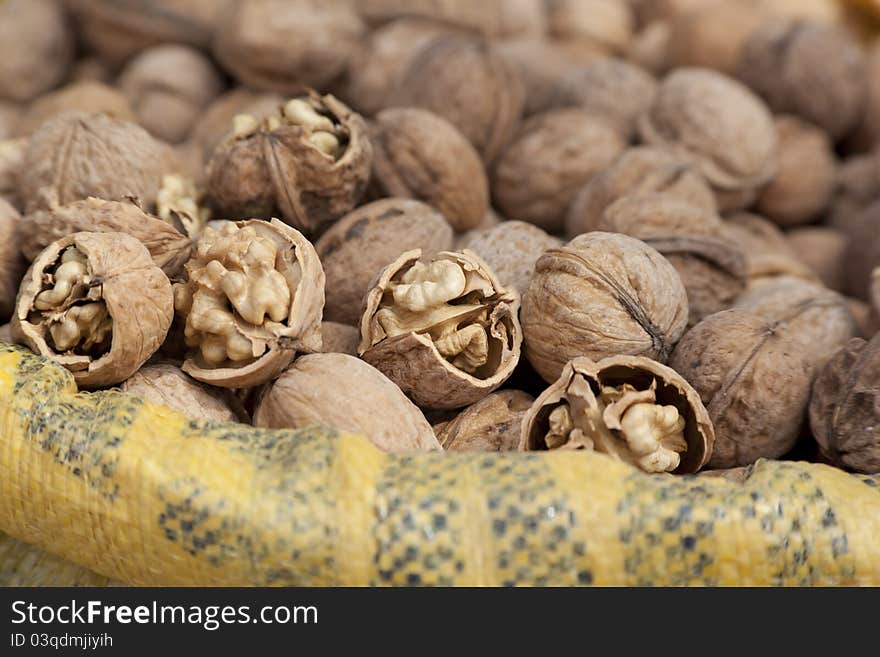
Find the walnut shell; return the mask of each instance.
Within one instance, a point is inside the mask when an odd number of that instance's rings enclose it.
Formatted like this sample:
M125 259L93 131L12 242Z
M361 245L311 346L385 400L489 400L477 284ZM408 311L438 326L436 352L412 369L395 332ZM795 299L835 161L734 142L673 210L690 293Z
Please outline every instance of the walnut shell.
M810 425L823 456L835 466L868 474L880 473L880 333L869 342L855 337L836 353L817 377L814 384L809 409Z
M855 323L856 328L855 337L860 337L864 339L869 340L880 331L880 312L878 312L870 305L863 301L846 296L847 305Z
M172 408L192 418L216 422L237 422L238 418L224 399L220 392L194 380L177 367L169 364L145 365L120 386L123 391L141 396L151 402Z
M838 291L844 291L844 257L847 246L847 238L845 234L835 228L822 226L809 226L794 229L787 233L787 238L797 258L811 269L819 278L826 287Z
M358 356L357 351L360 339L359 329L355 326L331 321L322 321L321 326L322 345L321 349L321 353L334 353L347 354L353 356Z
M488 266L471 251L442 252L423 258L420 250L407 251L381 271L366 297L360 326L361 340L358 351L362 358L384 373L420 406L439 409L452 409L472 404L495 390L511 375L519 360L522 336L518 318L519 294L503 287Z
M859 299L868 300L872 274L873 270L880 265L880 238L880 200L871 204L858 215L847 229L848 245L844 258L847 293Z
M395 453L441 449L431 427L420 410L410 402L397 386L378 370L355 357L343 354L325 354L309 354L298 359L270 385L261 398L254 416L254 426L269 428L300 428L316 424L327 426L365 436L377 447L387 452Z
M363 310L363 300L377 274L403 252L418 248L426 254L452 249L453 232L443 216L431 207L418 201L392 198L377 201L361 206L338 221L316 242L315 246L326 276L324 317L328 320L357 325Z
M861 114L860 120L846 141L846 146L850 152L866 152L875 148L880 142L880 41L875 40L869 45L865 54L865 100L864 109Z
M219 231L206 228L197 242L195 252L185 267L187 282L175 285L175 308L179 317L185 321L186 344L191 348L181 369L195 379L218 387L241 388L262 384L274 378L290 364L298 353L313 353L322 349L320 328L324 298L324 275L314 248L302 234L276 219L269 222L258 220L230 222Z
M24 343L36 353L54 361L71 371L79 387L93 388L117 384L131 377L159 348L167 335L173 316L173 297L170 281L153 262L148 251L137 239L123 233L98 233L78 232L53 242L34 260L21 283L11 324L12 333L17 342ZM74 272L61 270L66 265L76 267Z
M32 102L17 124L17 135L28 136L37 130L46 122L65 112L103 113L115 119L123 121L136 122L136 117L126 97L116 89L100 82L92 81L84 81L69 84L55 91L43 95Z
M211 101L222 92L224 83L219 73L208 58L200 52L187 46L172 44L167 44L147 49L127 63L118 80L121 91L131 100L138 122L156 137L170 143L179 143L187 137L193 125Z
M22 108L16 103L0 100L0 141L11 139L17 134L18 124L24 113Z
M872 277L871 296L874 310L878 317L880 317L880 265L874 271Z
M828 217L828 223L836 228L846 231L857 221L861 212L880 195L880 150L868 154L852 156L840 163L837 171L834 195Z
M640 119L639 128L642 139L650 145L666 148L693 163L713 187L721 191L736 192L758 188L771 179L776 169L777 139L770 112L761 100L740 83L721 74L704 69L681 68L673 71L661 83L654 106Z
M670 365L689 381L700 394L714 425L716 438L710 467L729 467L747 465L762 457L777 458L785 454L795 445L804 424L813 379L833 352L853 335L854 326L844 298L820 286L790 278L771 283L741 297L735 307L708 317L684 336L672 354Z
M25 270L25 264L18 250L18 232L20 228L21 218L17 210L0 196L0 321L6 322L12 314L20 281Z
M62 81L70 66L74 56L74 37L59 1L53 0L6 0L0 3L0 97L19 102L27 101L52 88Z
M19 194L20 187L18 180L19 173L22 169L28 144L28 137L0 141L0 195L19 210L24 206Z
M525 92L516 67L485 42L461 36L443 36L432 40L415 56L391 96L388 106L419 107L432 111L451 122L475 147L485 162L492 162L517 129L524 108Z
M365 31L365 26L349 2L342 0L237 0L221 16L217 26L213 47L214 55L222 66L241 83L253 88L293 95L302 93L309 87L324 88L343 74Z
M596 361L611 355L638 355L665 361L687 326L688 314L687 295L679 275L669 262L655 250L638 240L624 235L592 232L577 237L562 247L548 250L537 262L528 290L524 296L521 317L528 360L545 381L552 382L558 378L566 362L578 356L588 356Z
M425 110L414 108L400 108L381 111L371 125L370 136L374 152L371 187L375 195L419 199L438 209L458 233L474 227L482 220L489 208L489 185L480 156L468 140L450 123L441 117Z
M689 161L664 150L645 146L629 148L606 169L592 178L578 193L572 203L565 219L565 232L570 237L596 230L607 207L623 196L660 193L685 201L709 213L717 212L715 196L703 176Z
M610 164L626 147L624 140L611 124L580 108L562 108L548 111L528 119L499 157L491 177L492 195L499 210L508 218L530 222L550 232L561 232L569 205L579 189Z
M680 430L684 439L677 461L669 462L664 470L682 474L696 472L707 463L712 453L715 439L712 424L698 394L684 378L670 368L648 358L632 356L611 356L596 362L584 357L576 358L565 364L560 375L534 402L523 418L519 448L525 451L547 450L549 446L546 439L551 428L551 413L560 406L569 407L570 415L594 407L602 409L596 402L608 388L636 393L640 402L675 408L677 418L684 420ZM590 431L585 431L575 423L575 431L581 430L585 440L578 441L579 436L568 434L568 442L551 448L574 449L592 448L646 470L645 463L639 463L623 428L613 420L610 403L598 418Z
M786 112L796 114L819 126L835 141L849 133L860 119L865 100L865 66L863 53L854 38L840 27L797 19L777 19L767 21L749 37L744 47L738 68L738 77L764 98L775 112Z
M273 114L254 124L254 129L231 133L215 148L207 168L208 198L218 215L228 219L254 217L261 218L279 216L292 226L308 234L314 234L352 209L363 195L369 179L373 152L363 119L331 95L322 96L310 91L308 96L290 101ZM322 130L338 142L336 153L325 153L312 139L314 134L311 127L298 124L284 112L294 102L305 103L314 115L332 124L332 133Z
M473 2L469 0L356 0L357 10L371 23L381 23L404 18L414 18L423 19L461 29L478 32L486 36L497 36L501 34L503 21L502 16L510 0L487 0L480 2Z
M546 0L547 16L549 33L554 37L595 42L612 51L620 52L625 49L632 37L634 29L634 16L628 2L624 0Z
M647 71L657 76L665 74L671 67L669 55L671 32L670 21L657 20L644 25L639 32L635 34L626 53L627 59Z
M437 437L443 449L450 451L482 451L487 452L516 451L520 440L520 426L522 418L534 400L532 396L517 390L506 390L493 393L463 410L453 419L445 423L439 430L435 427Z

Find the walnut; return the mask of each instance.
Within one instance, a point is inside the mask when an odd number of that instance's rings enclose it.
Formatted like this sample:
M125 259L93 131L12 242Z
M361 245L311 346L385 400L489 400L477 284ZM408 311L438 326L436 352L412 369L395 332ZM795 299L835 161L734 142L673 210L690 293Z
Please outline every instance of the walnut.
M844 299L839 295L820 286L796 279L783 278L743 295L734 308L710 316L688 332L679 343L670 360L670 366L687 379L701 395L714 425L716 438L710 467L729 467L747 465L762 457L777 458L787 453L795 444L803 427L813 379L832 353L853 335L854 326Z
M870 341L854 338L836 353L817 377L813 387L809 410L810 425L823 456L835 466L858 472L873 474L880 473L880 333Z
M208 197L216 212L225 218L233 218L281 216L288 224L309 234L315 233L351 210L363 195L369 179L373 153L363 119L331 95L322 96L312 91L307 96L291 99L261 121L247 114L236 116L234 130L216 147L208 164L207 175Z
M880 40L874 39L867 49L865 56L865 96L864 107L859 121L847 139L845 144L849 152L868 152L880 144Z
M444 252L422 258L420 249L403 254L381 272L365 300L365 308L361 321L361 341L358 351L362 358L383 372L420 406L442 409L456 408L476 402L500 386L512 373L519 359L522 336L517 314L520 299L516 292L503 287L488 267L472 251Z
M673 370L646 357L612 356L597 362L582 357L571 360L563 368L561 374L534 402L522 420L520 449L528 451L549 450L591 450L633 465L647 472L693 473L705 465L712 453L714 438L713 428L707 412L695 390Z
M173 152L168 146L156 140L139 126L100 114L65 113L47 122L30 137L22 166L29 174L20 178L20 190L27 212L49 207L54 202L63 204L93 196L109 200L137 198L148 211L154 210L163 174L174 172L177 166Z
M530 222L550 232L561 232L568 208L577 191L593 177L607 167L627 146L612 125L582 109L574 108L562 108L548 111L528 119L498 158L491 180L493 198L501 212L508 218Z
M527 358L536 371L548 382L556 380L568 360L580 356L587 356L596 360L612 355L638 355L665 361L686 328L688 317L687 295L680 277L672 265L655 250L638 240L624 235L592 232L577 237L562 247L548 250L537 262L528 290L524 296L521 316Z
M291 95L303 93L309 87L323 88L342 76L365 31L365 26L349 2L342 0L235 0L230 9L220 17L212 47L217 60L231 75L249 87Z
M62 81L74 57L74 37L60 4L57 0L4 0L0 5L0 98L21 102L27 101L52 88Z
M565 232L570 237L596 230L606 208L622 196L659 193L685 201L709 213L717 212L715 196L700 172L687 160L664 150L645 146L629 148L606 169L593 177L577 194L570 207L565 220Z
M503 15L510 0L485 0L481 2L473 2L469 0L356 0L357 9L370 23L382 23L403 18L414 18L423 19L457 28L480 33L486 36L501 36Z
M18 124L24 113L22 108L16 103L5 101L0 98L0 142L12 138L17 134L18 128Z
M735 244L721 236L721 219L715 214L665 194L624 196L607 208L598 227L600 231L622 233L641 240L664 256L678 272L687 294L689 313L688 325L693 326L707 316L729 307L745 289L748 278L746 256Z
M269 222L257 220L229 222L219 231L206 228L197 243L195 252L185 267L187 281L174 286L174 308L185 323L186 344L190 349L182 369L196 380L222 387L248 387L264 383L276 376L300 353L314 353L321 349L320 321L324 299L324 275L313 247L300 233L274 218Z
M834 195L828 217L828 223L836 228L846 231L858 221L859 216L880 194L880 149L871 153L853 156L840 163L837 172Z
M794 229L787 233L787 239L796 257L810 268L828 288L838 291L844 290L844 256L847 245L846 235L840 231L831 227L821 226L809 226Z
M68 77L69 83L90 82L97 82L105 84L109 84L113 81L114 73L109 64L98 56L89 54L81 57L75 61Z
M326 319L354 325L358 324L363 310L363 300L377 274L402 253L417 248L428 254L451 249L453 242L452 230L442 215L426 204L414 200L393 198L380 200L361 206L338 221L317 241L315 246L326 276L325 292L326 298L324 313Z
M435 427L435 432L443 449L451 451L516 451L519 445L521 420L534 401L532 396L517 390L506 390L493 393L463 410L453 419L439 428Z
M770 113L764 103L741 84L717 72L693 68L681 68L673 71L661 83L655 104L639 121L641 138L650 145L666 148L693 163L716 190L729 193L755 190L773 178L776 167L777 138Z
M18 209L23 207L23 202L19 195L19 187L18 175L22 168L28 144L28 138L17 138L19 139L0 140L0 197L3 197Z
M29 136L48 121L66 112L102 113L120 121L136 122L136 117L126 97L116 89L100 82L86 81L71 83L55 91L42 95L31 103L17 125L17 135Z
M855 336L868 340L880 331L880 314L869 304L863 301L846 296L847 305L856 327Z
M196 121L208 105L223 90L223 81L211 62L204 54L187 46L168 44L147 49L127 63L118 80L121 91L130 99L138 118L138 122L153 135L170 143L179 143L187 137Z
M880 265L874 271L872 277L871 295L874 311L880 319Z
M321 353L334 353L347 354L356 357L360 339L359 329L355 326L331 321L322 321L321 326L322 344Z
M431 111L450 121L475 147L485 162L492 162L517 129L524 108L525 92L516 67L485 42L461 36L443 36L432 40L415 56L390 97L389 106L420 107Z
M880 265L880 211L880 201L876 201L863 210L846 229L848 244L844 259L845 267L845 288L848 294L857 298L865 300L869 299L869 291L873 270Z
M627 59L647 71L657 76L665 74L671 67L669 57L671 25L669 21L656 20L643 26L641 30L635 34L626 53Z
M336 353L307 355L298 359L270 385L261 398L254 416L254 426L270 428L300 428L316 424L327 426L365 436L376 446L384 451L394 453L441 449L431 427L420 410L410 402L397 386L378 370L355 357Z
M856 126L861 116L865 100L865 73L864 56L858 44L851 35L839 27L798 19L778 19L767 21L749 37L744 47L738 69L738 76L765 99L775 112L787 112L796 114L819 126L835 141L846 135Z
M528 287L538 258L548 249L562 246L562 241L558 238L550 235L535 225L515 220L501 222L496 226L471 233L466 240L459 241L458 248L467 248L474 252L486 262L504 287L516 289L522 296Z
M483 219L489 207L489 185L480 156L466 138L450 123L441 117L425 110L415 108L386 109L377 115L370 131L374 154L371 186L377 195L419 199L437 208L447 219L455 230L460 232L474 227Z
M753 286L780 276L792 276L811 281L819 281L816 273L800 259L783 232L774 224L756 215L747 213L739 213L725 218L721 228L722 236L741 250L746 256L747 273L749 280L749 286Z
M177 367L169 364L145 365L121 385L122 390L139 396L153 403L174 409L192 418L216 422L235 422L239 419L224 399L220 392L194 380Z
M80 387L93 388L117 384L131 377L162 344L170 327L173 315L173 296L170 282L152 260L148 251L137 239L123 233L100 233L78 232L53 242L35 259L21 283L11 326L13 337L40 355L55 361L69 370Z
M204 205L205 199L193 180L184 176L176 174L163 175L162 182L157 198L156 214L161 220L176 227L181 233L194 238L200 234L212 216L210 209Z
M12 313L15 305L15 299L21 279L25 269L25 265L18 250L20 224L21 218L17 210L0 196L0 321L7 322Z
M659 20L668 20L682 14L694 11L703 6L716 2L718 0L631 0L636 16L641 24Z
M634 17L627 0L546 0L549 33L555 38L592 41L614 52L619 52L625 49L632 37L634 29Z

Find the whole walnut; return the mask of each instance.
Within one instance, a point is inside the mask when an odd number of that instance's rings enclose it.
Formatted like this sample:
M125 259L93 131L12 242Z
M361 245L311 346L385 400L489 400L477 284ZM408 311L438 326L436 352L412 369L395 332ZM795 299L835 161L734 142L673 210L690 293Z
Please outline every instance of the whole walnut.
M715 445L709 467L730 467L750 464L759 458L777 458L787 453L795 444L804 425L813 379L831 355L853 335L853 322L843 297L821 286L796 279L783 278L743 295L734 308L709 316L685 335L672 354L669 365L687 379L699 393L708 410L715 429Z
M28 174L20 176L20 191L28 212L49 207L54 203L63 204L93 196L109 200L136 198L148 212L155 208L163 176L177 168L173 151L165 144L156 140L140 126L99 114L65 113L47 122L30 137L22 166ZM59 158L61 151L66 157Z
M602 172L594 176L576 195L565 218L565 232L570 237L596 230L607 207L623 196L632 196L659 193L684 201L708 213L715 213L717 209L715 196L704 177L689 160L659 148L641 146L628 149Z
M657 82L649 73L635 65L617 58L600 58L593 62L577 68L562 77L553 100L555 107L576 106L605 119L616 127L623 139L629 141L635 132L637 119L653 105L657 90Z
M12 313L15 303L15 299L21 279L25 269L25 263L18 250L18 232L21 218L17 210L0 196L0 322L8 321Z
M360 338L359 330L356 326L330 321L321 321L321 330L322 342L321 353L335 353L346 354L356 357Z
M391 95L388 106L425 108L447 119L473 144L485 162L491 162L512 137L518 126L525 105L525 92L517 68L486 42L462 36L444 36L432 40L420 50L413 59Z
M365 31L365 25L347 0L235 0L228 10L222 14L217 25L213 46L214 54L221 65L242 84L257 89L279 92L288 95L301 94L311 87L324 88L342 76Z
M459 241L458 248L466 248L474 252L487 263L504 286L516 289L522 296L527 289L537 261L547 249L562 246L562 240L547 233L535 225L521 221L511 220L502 222L493 227L473 232L464 240Z
M101 82L85 81L69 84L57 90L43 95L34 100L22 114L17 126L17 135L28 136L40 128L43 124L65 112L102 113L119 121L138 122L134 112L126 97L118 90Z
M389 198L363 205L333 224L316 243L315 247L326 276L324 319L354 325L358 324L363 308L364 298L377 274L403 252L421 248L426 255L452 249L453 232L443 215L424 203L408 199Z
M731 243L736 245L745 255L749 282L749 286L754 286L781 276L795 277L818 283L818 275L800 259L785 234L776 225L757 215L746 213L738 213L727 217L722 222L721 235Z
M645 25L635 34L626 53L626 58L643 69L657 76L665 74L671 67L669 55L671 32L670 21L656 20Z
M365 436L378 448L393 453L441 449L431 427L420 410L410 402L397 386L378 370L358 358L343 354L326 353L307 355L299 358L272 383L262 395L254 415L254 426L268 428L301 428L317 424Z
M447 120L426 110L414 108L394 108L379 112L370 126L370 137L373 148L373 163L371 185L373 195L418 199L434 207L442 213L458 233L479 225L489 207L489 186L482 160L470 142Z
M207 167L207 189L209 202L218 215L228 219L248 217L263 218L279 216L292 226L313 235L352 209L364 194L369 180L373 151L363 119L331 95L320 96L314 90L306 96L291 99L260 121L250 115L238 115L236 127L214 150Z
M0 100L0 141L10 139L17 135L18 128L18 123L23 114L23 108L16 103Z
M567 210L576 193L594 176L606 168L626 147L625 141L610 123L580 108L562 108L548 111L532 117L525 122L498 158L491 176L492 195L498 209L508 218L530 222L550 232L562 232Z
M771 179L776 169L777 138L771 115L764 103L741 84L719 73L705 69L681 68L673 71L662 82L654 105L639 121L641 138L650 145L668 149L694 164L714 189L724 192L737 192L759 188Z
M832 227L824 226L809 226L793 229L787 233L787 238L796 257L813 270L825 286L836 291L844 291L844 281L845 254L847 246L847 237L843 232Z
M613 52L622 52L631 40L634 29L634 16L627 0L546 0L548 28L551 36L562 39L593 41Z
M865 70L863 53L854 38L842 28L810 21L794 19L768 20L748 38L744 47L738 69L738 76L765 99L775 112L786 112L796 114L820 127L835 141L845 136L855 127L861 116L865 100Z
M74 37L59 0L4 0L0 5L0 98L20 102L28 101L56 86L64 79L74 57Z
M865 104L859 121L845 143L849 152L866 152L870 151L880 144L880 40L876 39L868 46L865 55Z
M206 107L223 89L223 80L207 56L188 46L167 44L154 47L144 51L128 62L118 80L119 87L130 100L138 118L138 122L153 135L170 143L177 143L186 138Z
M880 200L873 203L860 213L846 230L848 241L848 246L844 257L847 294L866 301L869 297L869 291L873 270L880 265L880 212Z
M808 223L821 216L830 203L836 179L837 163L832 144L824 131L794 116L783 115L774 117L778 140L778 167L773 179L763 188L755 206L757 212L784 227Z
M852 156L842 161L837 169L835 188L830 210L828 214L828 223L836 228L846 231L856 222L863 211L880 196L880 149L869 153Z
M444 450L453 451L517 451L520 439L520 426L523 417L535 400L532 396L517 390L505 390L493 393L463 410L452 420L444 424L440 430L436 431L437 437Z
M686 329L688 318L687 294L679 275L671 264L658 252L639 240L620 234L592 232L577 237L561 247L547 250L538 261L523 302L521 317L527 358L536 371L548 382L557 380L566 362L578 356L587 356L596 361L614 354L645 356L663 362Z

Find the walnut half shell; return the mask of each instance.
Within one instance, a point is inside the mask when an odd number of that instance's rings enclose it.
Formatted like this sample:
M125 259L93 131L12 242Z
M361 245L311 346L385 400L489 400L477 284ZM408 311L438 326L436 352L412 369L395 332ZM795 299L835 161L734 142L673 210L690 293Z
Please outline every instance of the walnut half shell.
M587 358L576 358L566 364L560 377L538 397L523 418L520 449L525 451L586 449L600 452L649 472L695 473L709 461L714 443L714 430L707 411L698 394L685 379L673 370L648 358L629 356L612 356L597 363Z
M522 336L517 316L519 297L515 291L503 287L488 266L473 251L443 252L422 259L421 249L403 254L381 272L366 297L361 323L361 341L358 352L364 359L384 373L420 406L441 409L457 408L476 402L501 385L512 373L519 359Z

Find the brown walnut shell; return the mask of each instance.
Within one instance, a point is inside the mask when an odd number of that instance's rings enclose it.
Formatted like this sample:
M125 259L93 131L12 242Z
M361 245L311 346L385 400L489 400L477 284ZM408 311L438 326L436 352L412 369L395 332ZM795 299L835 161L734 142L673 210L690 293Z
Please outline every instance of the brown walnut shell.
M548 27L550 33L553 37L598 43L611 51L623 51L632 38L635 20L628 2L624 0L549 0L546 2Z
M270 385L261 398L254 416L254 426L269 428L300 428L317 424L365 436L377 447L387 452L395 453L441 449L431 427L420 410L404 395L398 387L377 369L355 357L343 354L309 354L298 359Z
M846 296L847 305L856 325L855 337L860 337L864 339L869 340L880 331L880 314L869 303Z
M19 173L22 169L28 142L28 138L17 138L19 139L0 140L0 197L4 198L17 209L22 210L23 202L19 194L19 183L18 179Z
M744 295L733 308L708 317L686 334L679 343L670 360L670 366L687 379L699 393L708 410L715 429L716 439L710 467L726 467L747 465L762 457L776 459L791 450L802 433L813 379L830 355L853 335L853 322L844 299L839 295L824 288L797 279L783 278Z
M654 390L654 404L674 407L684 422L683 433L687 448L682 451L679 465L672 471L677 474L695 473L709 461L715 440L714 431L709 415L698 394L685 379L672 369L646 357L628 356L608 356L597 362L585 357L576 358L565 364L560 375L534 402L523 418L519 448L525 451L536 451L549 449L544 437L548 432L551 412L560 405L566 403L573 405L586 401L583 397L588 391L579 388L585 383L591 389L594 399L604 387L619 388L626 385L638 391ZM620 439L620 429L606 427L616 438Z
M486 36L499 36L502 28L502 16L507 0L489 0L478 2L467 0L356 0L357 10L371 23L382 23L404 18L414 18L423 19L461 29L477 32Z
M841 162L837 170L834 194L827 222L834 227L846 231L857 222L859 216L880 194L880 149L871 153L853 156Z
M809 409L810 426L822 453L833 465L858 472L873 474L880 473L880 333L870 341L854 338L835 354L818 376L813 386Z
M136 117L126 97L118 90L100 82L92 81L84 81L69 84L55 91L43 95L32 102L17 124L17 135L28 136L37 130L46 122L65 112L102 113L120 121L137 122Z
M842 232L832 227L820 226L807 226L792 230L787 233L788 241L797 257L815 273L826 287L836 291L844 291L844 259L847 246L847 236Z
M783 232L774 224L759 216L748 213L739 213L725 218L721 228L721 235L732 244L737 246L746 256L747 271L750 285L781 276L792 276L817 282L817 275L808 265L801 261Z
M880 265L874 271L872 277L871 296L874 310L878 317L880 317Z
M484 451L488 452L513 451L517 450L520 439L520 427L522 418L534 400L532 396L517 390L505 390L491 394L460 412L455 418L447 422L440 428L434 428L442 448L449 451Z
M626 147L625 141L610 123L580 108L563 108L548 111L528 119L498 158L491 178L492 194L498 209L508 218L532 223L550 232L558 233L562 231L566 213L576 193L596 175L607 167Z
M15 306L15 300L21 278L25 270L25 263L18 251L19 235L21 218L17 210L0 196L0 321L6 322L11 315Z
M282 110L261 120L253 132L231 133L215 148L207 169L208 197L218 216L228 219L281 217L286 223L308 234L314 234L352 209L364 194L370 175L373 151L364 119L330 95L320 96L314 91L302 99L318 114L330 120L339 136L339 152L335 157L325 153L310 141L304 127L291 123L276 123Z
M0 141L13 138L17 133L19 122L24 114L23 109L19 104L0 99Z
M79 387L93 388L117 384L131 377L158 349L165 339L173 318L173 297L170 281L154 263L148 251L137 239L123 233L95 233L82 232L69 235L51 244L34 260L21 283L11 326L12 333L17 342L24 343L36 353L54 361L71 371ZM45 311L37 308L40 294L59 287L55 273L71 250L83 259L84 273L65 298ZM91 307L103 305L104 326L78 327L79 340L69 348L60 349L52 329L71 320L71 313ZM107 331L103 338L93 328Z
M671 30L670 22L658 20L646 24L635 34L626 53L627 59L643 69L658 77L664 74L671 68L669 57Z
M880 144L880 41L876 39L867 47L865 57L865 102L861 117L855 128L847 139L845 145L849 152L866 152L870 151Z
M511 375L519 360L522 338L518 317L519 295L503 286L485 263L471 251L437 253L423 258L420 250L407 251L381 271L366 297L360 326L361 342L358 351L362 358L384 373L420 406L438 409L458 408L474 403L495 390Z
M357 350L359 345L360 337L359 329L355 326L331 321L322 321L321 326L322 345L321 349L321 353L334 353L347 354L353 356L357 356Z
M847 293L859 299L868 300L872 274L873 270L880 265L880 212L880 201L871 204L856 217L847 229L848 245L844 260L845 264L846 286Z
M528 360L545 381L552 382L558 378L566 362L578 356L587 356L596 360L612 355L646 356L664 362L687 327L688 313L687 294L679 275L671 264L656 250L636 239L620 234L592 232L577 237L561 247L549 250L538 260L528 290L524 296L521 317Z
M431 207L418 201L392 198L376 201L359 207L331 226L316 243L315 247L326 276L324 317L329 320L357 326L363 309L363 300L377 274L402 253L417 248L428 254L451 249L453 244L453 231L443 216Z

